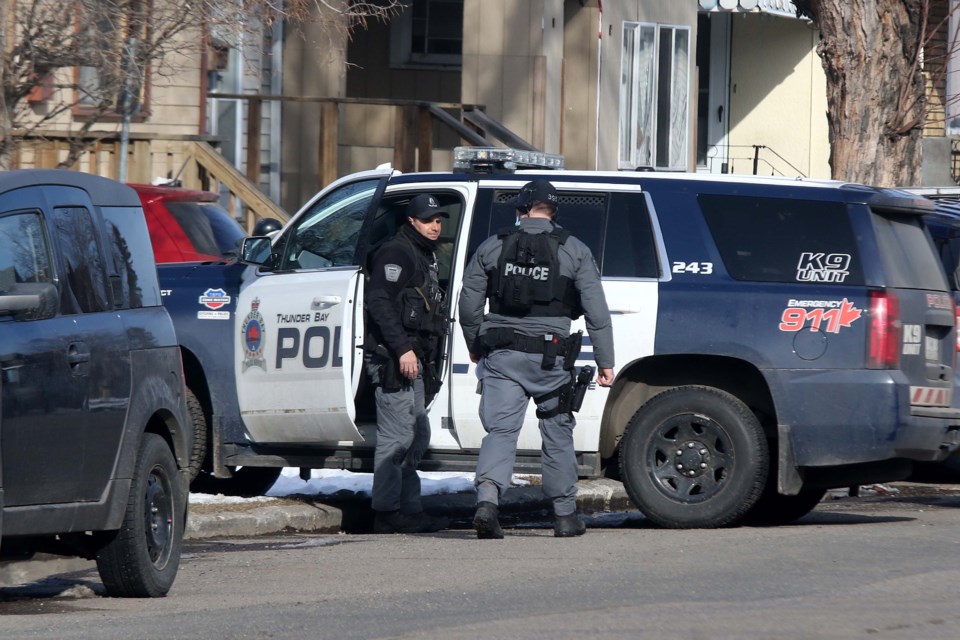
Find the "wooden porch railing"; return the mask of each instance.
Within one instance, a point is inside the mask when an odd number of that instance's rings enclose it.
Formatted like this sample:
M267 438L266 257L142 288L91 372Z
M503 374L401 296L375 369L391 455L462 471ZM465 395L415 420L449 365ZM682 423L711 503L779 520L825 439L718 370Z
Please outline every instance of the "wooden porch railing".
M432 170L435 138L444 142L438 149L451 149L458 144L494 146L493 138L507 145L528 149L534 148L494 119L485 114L481 105L402 100L301 97L254 94L209 94L210 98L246 101L246 175L238 170L216 150L216 137L203 136L130 133L126 175L132 183L149 183L158 178L175 181L187 188L206 190L220 194L229 212L250 232L259 218L270 217L286 222L290 216L257 187L265 182L261 160L262 107L265 100L320 104L320 113L316 184L322 188L337 179L344 169L341 154L363 148L392 153L392 166L405 173ZM78 141L76 134L59 131L44 131L30 134L19 133L21 141L12 158L14 168L53 168L66 165L71 144ZM115 179L119 178L120 132L93 131L79 138L84 150L69 168ZM367 140L358 139L352 123L357 122L357 112L349 109L360 109L364 126L371 123L392 125Z
M209 136L141 134L130 135L127 176L130 183L151 183L156 177L173 181L186 188L210 191L221 194L228 212L242 224L249 233L259 218L270 217L286 222L290 215L266 196L242 173L227 161L210 143L216 140ZM24 136L12 157L12 168L51 168L62 167L68 158L71 141L76 137L64 132L46 131L41 134ZM120 142L118 132L90 132L81 141L86 147L77 160L68 168L118 180Z
M416 171L431 171L434 133L434 125L451 132L464 144L476 146L496 146L493 138L507 145L532 150L536 148L517 136L501 123L485 113L483 105L404 100L353 98L307 97L260 94L209 93L208 98L244 101L247 105L246 132L246 157L247 177L255 182L260 179L260 146L263 103L271 101L320 105L320 138L318 142L318 182L320 186L327 185L339 177L340 148L352 146L349 141L344 141L341 129L342 108L353 105L393 110L393 135L390 141L393 151L392 166L405 173ZM449 112L455 112L460 117L455 117Z

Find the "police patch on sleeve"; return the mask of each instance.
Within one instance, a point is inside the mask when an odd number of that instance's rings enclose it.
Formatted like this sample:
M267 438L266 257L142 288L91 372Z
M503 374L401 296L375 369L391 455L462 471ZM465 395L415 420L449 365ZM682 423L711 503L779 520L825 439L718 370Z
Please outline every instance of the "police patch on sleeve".
M398 265L394 264L386 264L384 267L384 271L385 279L390 282L397 282L399 278L402 271L402 267Z

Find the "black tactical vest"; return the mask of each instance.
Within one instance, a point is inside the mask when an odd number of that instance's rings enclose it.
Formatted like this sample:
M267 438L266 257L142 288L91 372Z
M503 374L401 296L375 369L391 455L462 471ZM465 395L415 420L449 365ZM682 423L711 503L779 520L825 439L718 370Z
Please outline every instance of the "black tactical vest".
M431 262L426 261L420 251L411 244L415 257L415 275L408 286L398 294L397 303L401 311L401 320L404 328L410 335L426 334L433 336L444 335L446 328L446 319L443 310L443 294L439 285L437 260L434 255Z
M556 227L549 233L528 233L517 227L499 231L498 236L502 241L502 248L496 268L488 273L488 294L491 312L501 315L519 317L533 316L540 317L563 317L578 318L581 314L579 297L572 279L560 274L559 248L570 237L570 231Z

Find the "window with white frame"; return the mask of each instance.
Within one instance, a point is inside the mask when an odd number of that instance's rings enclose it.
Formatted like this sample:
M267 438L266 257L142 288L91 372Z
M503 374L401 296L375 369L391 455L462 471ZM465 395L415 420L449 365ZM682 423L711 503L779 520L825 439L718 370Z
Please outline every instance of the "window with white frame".
M391 65L395 67L440 66L460 66L462 61L463 23L463 10L464 0L411 0L401 14L391 20Z
M92 17L79 28L87 30L83 40L87 64L76 67L76 81L77 91L75 112L82 115L105 109L108 115L122 115L125 108L131 116L140 117L147 115L150 84L148 52L151 46L150 31L151 0L133 0L120 7L110 3L102 3L92 10Z
M623 26L619 121L619 151L618 166L622 169L634 169L641 167L675 170L686 170L688 161L688 118L690 57L690 28L685 26L671 26L632 22L625 22Z

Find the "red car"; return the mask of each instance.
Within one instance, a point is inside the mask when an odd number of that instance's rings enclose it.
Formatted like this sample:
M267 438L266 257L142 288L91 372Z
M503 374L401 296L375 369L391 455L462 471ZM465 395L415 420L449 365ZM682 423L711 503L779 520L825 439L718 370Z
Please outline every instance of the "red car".
M210 192L189 190L177 187L131 184L132 188L137 192L142 203L157 263L198 262L221 261L235 256L238 240L246 235L243 229L218 203L218 195Z

